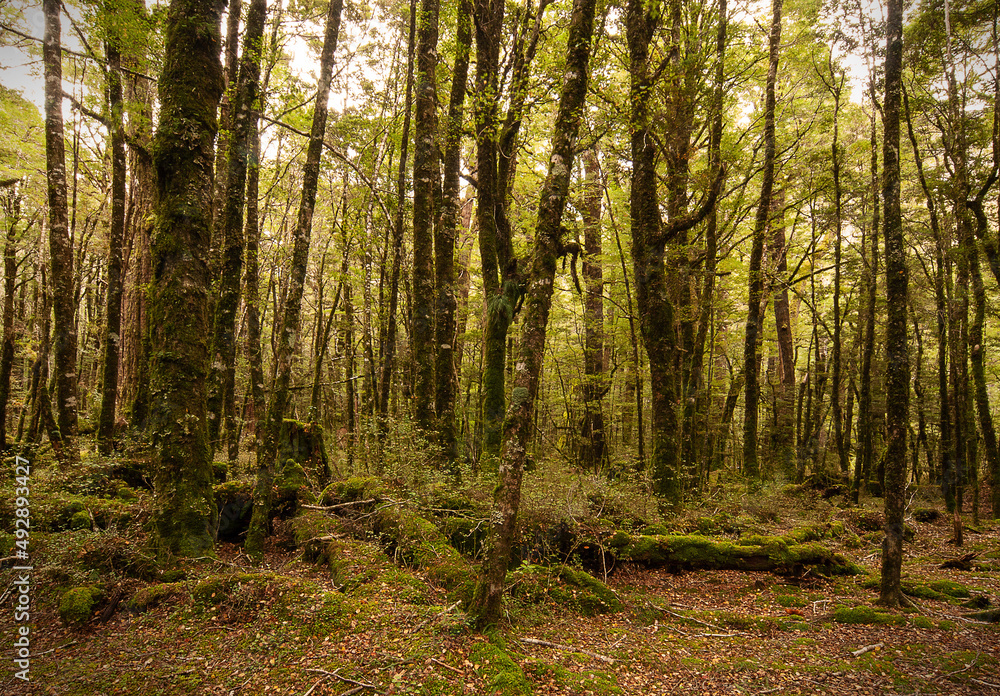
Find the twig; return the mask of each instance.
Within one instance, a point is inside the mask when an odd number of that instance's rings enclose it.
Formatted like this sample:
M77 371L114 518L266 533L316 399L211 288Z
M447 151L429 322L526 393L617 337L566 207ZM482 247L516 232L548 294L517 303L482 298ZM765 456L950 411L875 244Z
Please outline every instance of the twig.
M578 652L593 657L609 664L614 664L615 660L613 658L597 653L583 649L532 638L520 638L521 643L543 646L569 652Z
M305 509L310 509L314 510L327 511L350 507L372 504L379 502L377 499L367 499L369 500L354 501L331 505L327 506L311 505L304 504L300 506Z
M436 620L449 613L461 604L461 600L460 599L433 617L424 621L413 629L410 633L415 633Z
M54 652L59 649L63 649L79 643L75 640L70 642L45 651L38 653L36 653L32 656L36 657L48 654Z
M372 689L377 689L375 685L350 679L339 674L339 669L332 672L316 668L306 668L308 672L320 673L328 677L334 677L348 683L356 685L363 688Z
M365 687L359 687L355 687L339 695L340 696L353 696L363 691Z
M650 606L662 612L678 618L694 622L701 625L711 628L718 628L717 626L707 622L702 621L698 619L673 612L665 608L647 601Z
M864 646L858 649L850 652L855 657L859 657L867 653L880 648L885 647L883 642L878 643Z
M987 687L1000 689L1000 684L992 683L974 678L970 678L970 681L974 682Z
M462 671L435 658L431 657L430 660L435 663L464 677L464 673Z

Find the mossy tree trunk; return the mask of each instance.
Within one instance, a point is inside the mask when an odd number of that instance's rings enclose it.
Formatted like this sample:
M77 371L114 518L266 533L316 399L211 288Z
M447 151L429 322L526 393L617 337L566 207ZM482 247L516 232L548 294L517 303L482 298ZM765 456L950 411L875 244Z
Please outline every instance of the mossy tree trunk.
M258 470L254 498L254 509L246 544L247 553L258 560L262 555L264 539L268 531L270 520L270 505L273 474L290 387L292 366L300 324L301 304L305 281L322 152L327 119L329 94L332 78L333 65L343 6L343 0L332 0L328 10L324 40L320 58L320 73L306 160L303 169L303 186L294 238L291 267L287 291L282 305L281 320L275 357L275 379L257 459Z
M900 112L903 59L903 0L889 0L886 29L885 102L883 113L884 138L883 143L883 186L887 313L886 344L887 450L885 460L885 537L883 544L880 602L893 607L905 602L900 585L904 528L906 459L910 371L908 349L907 320L908 272L900 203Z
M632 178L630 200L633 265L636 285L636 298L643 340L649 360L652 397L652 474L655 492L666 505L675 506L682 502L686 478L681 470L676 364L678 347L675 326L675 309L672 301L665 264L665 247L705 218L714 209L723 175L721 167L706 201L699 210L675 217L665 224L660 217L656 165L656 139L651 130L650 98L654 91L650 62L650 48L653 36L661 20L658 5L648 9L638 0L627 3L626 26L630 65L630 78Z
M151 365L151 417L153 441L157 449L154 516L160 555L165 558L204 555L214 544L217 520L206 420L207 415L205 386L209 368L209 334L208 295L210 290L209 253L212 219L212 167L217 126L216 110L224 85L219 57L221 16L224 1L172 0L167 18L163 67L159 82L160 114L153 155L157 178L156 225L152 247L153 279L150 294Z
M495 493L488 548L477 593L475 610L480 626L495 624L499 619L506 572L510 562L520 500L520 490L524 464L534 428L533 413L544 353L546 333L558 257L563 253L561 220L567 199L577 137L586 97L596 0L575 0L573 7L567 46L567 56L547 173L540 195L535 241L528 278L523 327L521 333L510 409L505 419L498 485Z
M221 271L218 278L211 347L212 366L209 393L209 431L210 445L215 451L224 420L224 430L230 438L237 427L233 412L236 358L236 316L240 303L240 287L245 241L243 231L243 219L247 170L251 154L251 138L256 118L254 110L258 96L263 33L267 8L265 0L251 0L246 17L246 27L236 89L230 106L232 127L228 135L228 162L222 214L219 220L221 255Z
M435 334L436 361L435 370L435 407L438 442L447 463L453 469L458 458L455 404L457 392L457 280L454 260L460 220L460 177L462 132L471 43L471 0L461 0L456 10L456 53L449 99L448 113L443 132L444 144L443 177L440 222L435 228L436 317Z
M121 54L118 44L118 37L108 40L106 51L109 64L107 76L108 109L107 120L110 132L110 150L112 166L111 179L111 217L107 241L108 255L102 390L102 399L98 427L98 444L100 452L106 455L111 452L116 418L116 405L118 393L123 289L123 245L126 210L126 154L123 118L123 89L121 67Z
M582 155L586 181L580 208L584 223L585 251L583 273L585 281L584 310L584 381L582 387L582 397L584 413L581 431L582 449L580 458L582 466L588 471L599 472L604 460L606 443L602 402L606 387L605 380L603 278L601 234L601 204L603 189L597 152L590 149Z
M378 388L378 399L377 410L381 428L387 427L392 376L396 354L397 315L399 300L399 285L402 259L406 208L405 204L407 183L407 163L413 92L417 13L416 0L410 0L409 34L407 53L408 57L399 165L397 175L396 197L397 205L393 226L392 267L389 279L388 310L386 314L380 349L382 360ZM353 383L348 382L348 391L354 391Z
M57 0L44 0L45 29L43 48L43 58L45 73L45 132L48 202L48 224L55 338L53 346L56 394L56 417L63 446L61 450L63 465L72 465L79 461L79 451L76 441L78 396L77 361L77 335L75 312L73 241L70 235L68 212L63 119L62 114L61 3Z
M439 27L439 0L421 0L417 30L413 191L413 226L412 323L410 339L414 369L414 416L416 427L430 434L434 428L435 374L434 316L435 310L434 235L441 189L440 160L439 156L436 70Z
M772 303L777 335L778 359L778 381L774 402L774 426L770 459L785 480L791 480L796 477L795 437L795 422L794 407L796 382L795 378L793 332L787 283L787 254L784 217L785 189L781 188L772 194L770 223L771 235L771 248L769 252L775 264L775 278Z
M16 247L18 236L18 225L21 221L21 207L22 197L17 184L5 187L0 193L0 203L3 207L6 229L3 260L4 268L4 296L2 312L3 326L3 335L0 344L0 452L5 452L7 448L7 431L6 426L10 392L11 376L15 353L16 333L14 311L17 271Z
M765 235L771 208L776 152L775 135L776 86L780 51L782 0L772 0L772 19L769 38L769 66L765 89L764 152L761 191L755 219L752 248L748 271L749 279L749 290L744 349L745 403L743 455L744 473L753 480L760 476L757 452L759 384L758 343L763 317L763 302L764 279L762 266Z

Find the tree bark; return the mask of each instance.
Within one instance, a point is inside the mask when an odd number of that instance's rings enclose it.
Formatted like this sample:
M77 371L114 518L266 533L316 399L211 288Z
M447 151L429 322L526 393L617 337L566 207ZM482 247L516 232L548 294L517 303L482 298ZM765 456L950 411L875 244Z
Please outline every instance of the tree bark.
M596 473L600 472L605 456L606 442L602 399L606 389L604 341L603 270L601 262L602 247L601 206L603 188L596 150L589 150L582 155L585 177L583 200L580 210L583 219L585 251L583 270L585 282L584 309L584 368L583 399L584 415L581 429L582 449L580 460L585 469Z
M476 598L475 611L480 626L496 624L500 616L502 594L516 529L522 475L533 428L533 413L544 353L546 332L558 256L562 255L561 222L567 198L577 136L587 92L596 0L575 0L573 7L567 46L567 56L547 173L540 195L535 242L528 279L525 309L510 409L505 421L498 484L495 494L488 549Z
M126 209L126 160L124 127L122 119L123 103L123 90L121 69L121 56L117 41L113 39L107 43L108 71L108 120L110 132L110 149L112 164L111 184L112 204L108 240L107 288L106 292L102 399L98 427L98 449L104 456L111 452L113 444L112 440L115 426L119 376L123 287L123 245Z
M441 183L439 157L436 72L439 14L439 0L421 0L417 32L417 66L415 98L413 240L412 288L413 292L411 344L415 374L414 393L414 416L416 427L430 434L434 428L435 368L434 325L435 317L434 230Z
M889 0L886 29L885 100L883 112L883 196L887 309L886 346L887 447L885 461L885 536L883 544L880 603L895 607L906 602L900 586L904 527L907 438L910 369L909 365L907 320L908 272L900 203L900 112L903 62L903 0Z
M61 465L71 466L79 462L79 450L76 442L78 397L77 346L73 260L73 241L70 235L68 213L63 120L62 115L61 2L57 0L44 0L45 28L43 59L45 70L45 129L49 223L49 240L55 335L53 345L56 397L56 418L63 446Z
M206 383L209 366L208 296L211 286L209 259L212 218L212 165L217 128L216 109L224 86L219 56L222 1L171 0L166 27L166 48L159 86L161 108L153 155L157 178L156 227L153 242L153 277L150 299L151 365L151 416L153 440L158 452L154 515L161 558L201 556L213 546L217 525L217 513L212 486L213 480L206 427Z
M772 236L772 246L770 254L775 264L775 284L772 301L777 337L779 373L775 399L775 427L773 432L770 458L786 480L797 479L795 457L795 430L793 409L796 382L794 360L794 350L790 306L786 281L788 273L787 264L787 253L784 222L784 210L785 192L783 188L773 193L771 209L770 225Z
M3 335L0 344L0 452L6 452L8 446L6 425L9 402L12 370L15 354L15 343L17 335L14 312L17 270L16 247L18 236L17 226L21 219L21 208L22 196L20 190L12 186L2 192L3 211L7 227L5 238L3 259L4 267L4 296L2 312L3 326Z
M436 316L435 335L436 362L435 369L436 388L434 408L437 420L437 438L447 465L454 470L458 458L455 405L458 382L456 371L458 338L457 331L457 282L454 256L460 221L460 180L462 132L472 36L470 0L461 0L456 10L456 56L453 70L448 112L444 130L444 158L440 224L435 227Z
M281 321L275 357L276 375L265 423L263 436L257 459L258 470L254 498L254 509L246 544L247 553L258 560L262 557L264 540L269 529L271 484L282 424L288 400L293 359L300 326L300 312L306 274L313 218L328 110L328 103L334 58L343 7L343 0L332 0L329 7L323 46L320 57L320 74L306 159L303 169L302 194L295 231L288 289L282 306Z
M756 213L749 269L749 288L744 350L745 402L743 454L744 473L752 480L760 476L757 452L759 387L758 342L762 320L762 306L764 283L762 266L765 232L767 228L774 180L776 87L780 47L782 0L772 0L772 20L769 38L769 68L765 88L764 155L760 197Z

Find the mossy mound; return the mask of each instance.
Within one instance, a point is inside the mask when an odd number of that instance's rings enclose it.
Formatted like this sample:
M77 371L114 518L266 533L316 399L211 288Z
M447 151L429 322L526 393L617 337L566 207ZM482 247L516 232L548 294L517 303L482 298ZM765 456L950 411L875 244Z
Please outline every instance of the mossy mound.
M85 535L81 544L73 549L80 566L85 569L110 574L118 574L149 581L157 576L159 569L153 555L149 553L135 540L109 530Z
M933 590L953 599L968 599L971 595L970 591L963 585L959 583L947 580L939 580L929 583L929 587Z
M618 559L636 562L653 567L666 567L674 570L703 569L757 571L797 572L806 567L814 568L817 572L828 575L860 574L860 569L846 558L816 543L797 543L794 538L753 536L734 542L718 541L699 535L673 535L629 537L620 534L613 538Z
M70 589L62 594L59 604L59 613L62 620L67 626L79 626L89 621L93 615L96 607L103 597L104 593L101 588L94 586L83 586Z
M460 554L434 524L415 514L394 506L380 510L373 518L372 531L379 535L379 541L388 554L408 565L424 570L431 581L447 590L456 599L462 599L467 605L473 596L475 575L467 559Z
M548 601L571 608L586 616L623 611L624 606L618 596L603 583L584 571L563 565L547 566L526 564L509 574L508 579L511 584L511 594L516 597L521 597L531 602Z
M475 670L483 680L488 694L499 696L532 696L535 692L532 684L525 675L522 669L503 648L491 642L484 641L477 644L472 650L469 657Z
M186 585L180 581L171 583L160 583L139 589L129 601L128 606L132 611L143 612L156 607L168 599L183 595L186 590Z
M135 522L142 522L148 513L138 499L129 500L105 498L96 496L65 495L57 493L51 497L39 498L33 508L32 523L41 531L59 532L69 530L123 528Z
M319 498L319 504L326 506L370 500L379 500L385 493L385 485L378 477L358 476L332 483L324 489Z
M871 607L863 606L856 607L839 607L834 611L833 620L838 623L847 624L886 625L901 625L906 623L906 619L898 615L877 610Z
M279 461L292 460L296 462L316 480L320 486L326 485L332 477L329 460L325 446L323 429L321 424L284 419L280 434Z
M274 478L274 494L273 509L275 514L283 518L289 518L297 512L301 504L312 504L317 501L312 491L310 482L302 465L295 461L288 459Z
M926 523L934 523L941 517L941 513L939 510L932 508L918 508L913 511L913 517L917 522Z

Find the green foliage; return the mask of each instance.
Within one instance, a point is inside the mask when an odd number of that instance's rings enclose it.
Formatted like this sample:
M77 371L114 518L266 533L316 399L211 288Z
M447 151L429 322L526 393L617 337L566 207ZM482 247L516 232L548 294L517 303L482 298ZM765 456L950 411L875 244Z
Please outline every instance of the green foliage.
M618 596L603 583L584 571L563 565L545 566L526 564L509 574L512 596L522 598L530 602L548 601L571 608L586 616L623 611L624 606Z

